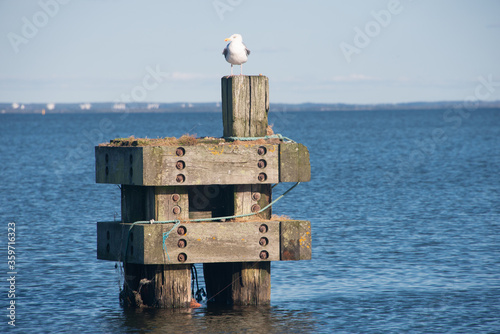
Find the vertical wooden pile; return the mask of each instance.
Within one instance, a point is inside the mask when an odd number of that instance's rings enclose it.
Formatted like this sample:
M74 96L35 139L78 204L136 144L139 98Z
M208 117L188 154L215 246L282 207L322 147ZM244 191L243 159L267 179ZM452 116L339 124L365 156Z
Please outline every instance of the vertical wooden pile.
M264 76L233 76L222 78L222 105L224 137L263 137L267 135L269 103L269 87L268 78ZM271 262L239 262L235 263L204 263L204 275L209 302L220 304L247 305L264 305L270 303L271 291ZM271 184L246 184L244 185L234 185L231 198L234 204L234 215L246 214L259 211L263 207L271 202ZM260 214L261 218L267 219L271 217L271 208Z
M191 272L189 264L168 265L160 264L133 264L124 262L125 283L121 296L124 306L137 307L180 308L188 307L191 300ZM132 223L138 221L147 221L153 219L157 221L162 221L176 219L189 219L187 191L185 187L149 186L122 185L121 192L122 223ZM129 256L133 255L134 247L128 247ZM128 237L133 241L134 235L133 229Z

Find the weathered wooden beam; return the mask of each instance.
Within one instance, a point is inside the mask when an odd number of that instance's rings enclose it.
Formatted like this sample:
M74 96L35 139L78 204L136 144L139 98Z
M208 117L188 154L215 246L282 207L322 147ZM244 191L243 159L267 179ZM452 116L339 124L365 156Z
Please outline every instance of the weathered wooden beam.
M311 172L309 152L306 146L298 143L282 143L280 146L280 182L308 182L311 178Z
M222 90L222 105L224 137L229 137L233 136L242 137L262 137L267 134L269 103L269 82L267 76L232 76L221 78Z
M97 253L98 259L116 261L122 261L126 259L128 263L143 264L171 264L169 265L197 263L277 261L284 257L282 243L293 244L287 238L295 238L299 233L290 233L285 236L280 236L280 230L290 230L282 226L289 221L268 221L183 223L173 230L174 223L157 224L137 224L129 231L131 224L116 222L99 222L97 229L98 240ZM163 234L170 232L165 240L165 250L163 243ZM179 235L178 230L184 231ZM288 255L287 260L293 259ZM294 222L294 226L298 223Z
M157 186L222 185L237 184L269 184L279 182L280 167L279 162L279 145L270 144L256 145L258 144L213 145L199 144L199 145L175 147L171 146L119 147L98 146L95 150L96 160L96 183Z
M311 226L309 221L294 220L296 221L285 221L280 224L280 253L281 255L280 260L284 261L297 260L310 260L312 255L311 240Z

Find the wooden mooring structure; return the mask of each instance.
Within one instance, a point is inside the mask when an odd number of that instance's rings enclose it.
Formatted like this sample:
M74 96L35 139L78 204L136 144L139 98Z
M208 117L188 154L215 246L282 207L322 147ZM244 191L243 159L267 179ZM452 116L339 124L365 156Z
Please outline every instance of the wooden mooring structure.
M121 297L126 306L137 307L180 308L189 307L192 298L191 283L191 265L202 262L208 302L226 305L265 305L270 303L271 287L271 261L306 260L311 259L311 222L272 217L272 185L282 182L304 182L310 180L309 152L304 145L275 136L268 136L269 82L266 76L232 76L222 78L222 98L223 138L200 138L182 137L177 140L116 140L95 147L96 169L96 183L121 184L121 221L97 222L97 259L123 262L124 274L124 285Z

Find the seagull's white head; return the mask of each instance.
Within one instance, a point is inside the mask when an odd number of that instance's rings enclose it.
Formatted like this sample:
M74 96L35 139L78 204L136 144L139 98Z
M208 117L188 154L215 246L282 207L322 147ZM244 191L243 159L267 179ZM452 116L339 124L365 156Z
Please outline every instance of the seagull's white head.
M223 41L240 41L241 43L242 39L242 36L239 34L234 34L228 38L227 38Z

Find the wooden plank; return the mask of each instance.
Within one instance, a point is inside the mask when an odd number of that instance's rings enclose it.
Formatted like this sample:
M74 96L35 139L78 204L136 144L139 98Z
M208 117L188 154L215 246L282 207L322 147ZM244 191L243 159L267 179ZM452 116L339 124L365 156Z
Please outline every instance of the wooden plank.
M281 260L285 261L294 260L310 260L312 255L311 240L311 226L309 221L304 221L297 220L293 221L281 221L280 242L281 247L280 251L281 255Z
M100 147L95 147L96 171L96 182L101 183L139 185L143 184L142 176L144 156L143 158L143 149L139 147Z
M280 182L308 182L311 178L311 170L309 152L306 146L298 143L282 143L280 146Z
M122 223L118 222L97 222L97 258L102 260L117 261L123 261L123 254L125 247L124 241L126 241L127 235L127 231Z
M217 145L202 144L193 146L185 146L181 147L185 152L181 157L176 154L177 147L166 146L125 148L121 147L96 147L96 182L131 185L166 186L245 184L270 184L279 182L279 145L268 144L260 145L255 144ZM259 154L259 148L263 147L265 154Z
M144 180L145 184L171 184L184 185L247 184L260 183L264 184L275 183L279 180L279 167L278 162L279 150L278 145L199 145L186 147L184 156L180 157L173 155L171 149L164 147L155 148L155 151L145 148L147 161L153 163L146 165L145 175L149 175L148 179ZM181 170L176 169L176 163L182 161L185 167ZM264 147L266 152L263 156L258 154L259 147ZM265 167L260 168L258 164L260 160L265 161ZM183 175L184 180L179 183L177 179L178 175ZM259 180L260 173L265 173L265 179Z
M269 87L267 76L233 76L231 77L224 77L221 79L222 91L222 104L224 137L236 136L239 137L262 137L266 135L268 123L267 116L269 109Z
M265 221L263 222L223 222L189 223L179 225L187 230L185 235L179 235L176 228L170 232L165 242L166 253L163 248L163 233L168 232L174 227L174 223L160 224L136 224L129 233L130 224L126 224L118 222L98 222L98 259L117 261L124 261L127 236L129 239L126 257L128 263L143 264L183 264L198 263L276 261L280 261L280 221ZM268 227L263 233L260 228L263 223ZM183 253L186 259L182 261L178 256ZM266 258L261 258L262 251L266 253ZM265 238L265 244L261 244L261 238ZM184 243L180 244L181 239Z

